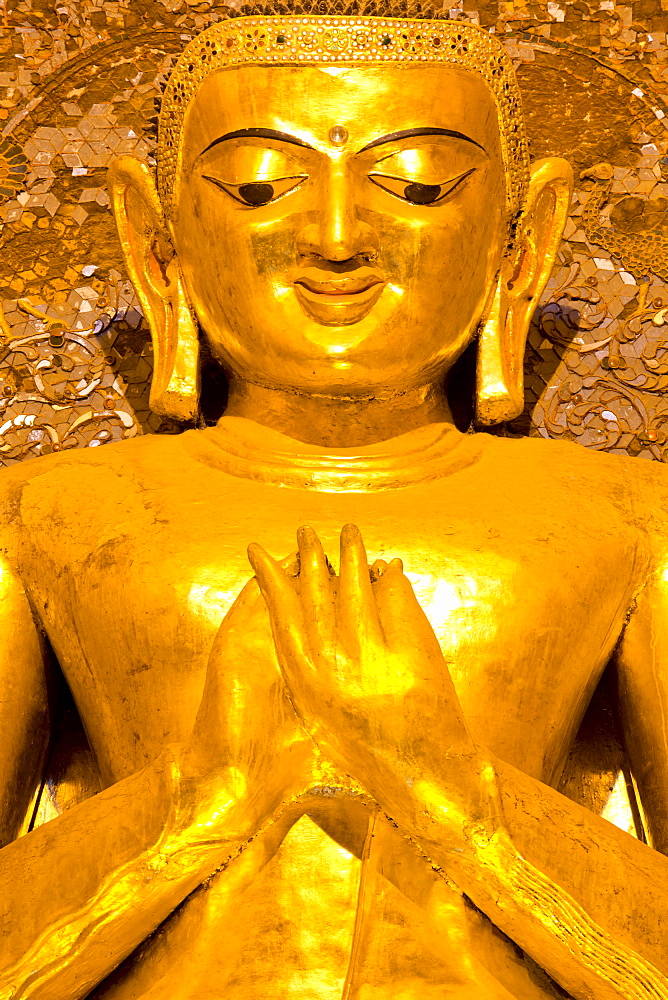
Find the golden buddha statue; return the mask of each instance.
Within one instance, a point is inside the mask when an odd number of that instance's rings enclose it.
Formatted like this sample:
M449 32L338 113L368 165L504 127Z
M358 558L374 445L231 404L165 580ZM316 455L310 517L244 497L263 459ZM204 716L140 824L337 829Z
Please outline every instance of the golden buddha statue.
M668 623L668 481L661 467L545 440L511 440L455 428L444 386L457 357L478 337L477 412L480 426L509 419L522 408L522 352L530 317L550 273L569 205L570 169L562 159L529 164L512 66L496 39L472 25L387 10L367 17L342 6L330 15L256 12L218 22L188 44L168 83L161 110L158 185L142 162L124 156L111 168L110 185L122 246L155 343L154 410L194 420L198 410L200 333L230 380L227 407L217 425L30 461L2 472L1 836L2 1000L307 1000L545 1000L666 1000L668 996ZM607 663L618 670L626 740L652 840L642 843L556 791L571 742ZM56 659L78 709L98 767L102 791L24 836L17 836L44 767ZM76 513L83 502L96 514L82 525Z

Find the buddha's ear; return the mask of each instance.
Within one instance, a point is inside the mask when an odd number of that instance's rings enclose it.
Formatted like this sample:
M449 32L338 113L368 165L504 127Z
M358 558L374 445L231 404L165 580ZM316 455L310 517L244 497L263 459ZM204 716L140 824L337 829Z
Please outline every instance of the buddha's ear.
M519 221L512 245L501 266L493 300L479 338L477 377L477 422L489 425L510 420L520 415L524 406L523 358L530 321L552 271L571 204L573 177L570 164L562 158L548 158L536 162L533 167L524 211Z
M125 155L113 160L108 173L108 186L123 253L130 278L136 291L151 332L154 354L154 367L149 404L155 413L181 420L191 420L197 415L199 396L199 343L196 325L187 302L180 267L170 240L162 209L151 173L145 163L132 156Z

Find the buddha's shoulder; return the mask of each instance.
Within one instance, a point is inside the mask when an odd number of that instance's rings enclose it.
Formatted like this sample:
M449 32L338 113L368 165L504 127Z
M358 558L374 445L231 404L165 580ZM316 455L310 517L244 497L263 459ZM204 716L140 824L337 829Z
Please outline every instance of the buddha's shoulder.
M0 524L15 521L19 512L25 513L26 507L36 507L46 514L57 509L62 513L66 508L76 512L79 520L85 519L87 505L93 510L104 504L115 503L150 489L157 470L167 468L183 460L183 450L178 435L148 435L95 448L74 449L63 452L32 458L0 470Z
M668 523L668 467L661 462L591 449L574 442L532 437L513 439L484 435L486 441L483 451L488 476L495 475L514 485L518 491L530 488L534 492L542 493L546 503L567 501L576 511L579 499L588 507L593 500L608 501L632 520L648 515Z

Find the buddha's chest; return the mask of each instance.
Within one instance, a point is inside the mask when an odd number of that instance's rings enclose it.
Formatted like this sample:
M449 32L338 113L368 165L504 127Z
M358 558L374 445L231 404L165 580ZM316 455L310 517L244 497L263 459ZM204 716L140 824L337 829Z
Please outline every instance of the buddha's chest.
M343 524L354 521L361 529L370 559L399 556L440 641L465 714L477 738L520 767L549 780L621 630L637 577L632 540L619 524L611 524L591 537L568 513L546 510L533 499L509 495L485 496L479 488L455 492L441 485L377 494L323 494L269 487L225 477L225 489L184 483L181 492L152 493L150 503L109 516L105 511L71 550L68 561L41 535L39 558L27 559L24 574L93 741L114 748L109 764L119 774L142 764L166 743L187 737L200 701L210 646L219 624L252 571L245 556L248 543L258 541L278 558L295 551L295 529L308 522L317 530L334 565L338 560L338 535Z

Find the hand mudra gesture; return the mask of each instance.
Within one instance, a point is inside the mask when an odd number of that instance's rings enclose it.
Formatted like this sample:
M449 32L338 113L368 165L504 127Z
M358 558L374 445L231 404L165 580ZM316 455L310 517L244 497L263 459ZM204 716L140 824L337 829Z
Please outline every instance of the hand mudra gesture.
M369 567L361 534L355 525L346 525L341 532L339 576L333 572L315 530L305 526L298 531L299 573L290 575L257 544L249 547L249 557L268 607L279 663L292 701L307 730L337 766L358 780L389 814L398 820L414 808L410 788L421 781L460 785L477 751L469 734L438 640L406 577L400 560L378 561Z

